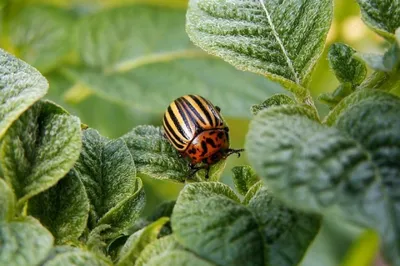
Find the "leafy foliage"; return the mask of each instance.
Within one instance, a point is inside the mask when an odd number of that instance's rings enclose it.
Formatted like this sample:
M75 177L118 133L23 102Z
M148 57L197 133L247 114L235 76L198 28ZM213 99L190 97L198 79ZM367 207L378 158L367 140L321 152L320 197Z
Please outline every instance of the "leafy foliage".
M48 88L48 84L44 77L35 69L24 62L5 52L4 50L0 49L0 73L1 77L0 90L0 139L2 138L8 128L21 114L38 100L46 94Z
M253 185L255 191L243 206L237 196L228 186L215 182L199 183L187 185L182 191L175 206L172 216L172 226L178 242L187 248L218 265L295 265L299 263L305 250L318 231L319 225L318 217L310 216L298 213L283 206L279 201L275 201L260 184ZM294 245L293 249L285 253L273 252L280 249L280 245L285 246L286 241Z
M319 96L332 110L321 119L310 93L310 82L314 67L322 52L333 15L333 1L189 0L186 11L182 0L168 1L136 1L116 7L118 1L91 3L72 1L31 0L0 2L1 46L22 60L0 49L0 264L9 265L265 265L307 265L316 261L321 265L366 265L379 260L390 266L400 265L400 182L400 117L400 6L399 1L358 0L364 23L386 39L382 54L361 53L345 43L332 43L327 51L329 66L339 82L335 91ZM223 172L227 159L212 165L209 181L204 178L204 170L189 178L189 161L181 156L166 139L160 127L160 117L171 100L185 94L201 94L220 107L227 120L244 126L253 113L245 144L247 159L232 169L233 189L219 180L229 181ZM73 115L51 101L43 99L50 81L50 98L62 103ZM233 147L240 138L232 125L230 135ZM169 199L154 209L154 203L161 199ZM282 94L282 89L289 90L293 95ZM281 84L271 83L265 77Z
M218 56L240 69L262 74L281 83L300 97L307 93L302 86L306 86L312 69L323 48L323 43L329 28L332 17L332 2L328 0L318 1L277 1L273 2L263 1L226 1L204 0L189 0L187 31L193 42L208 52Z
M41 101L28 110L17 120L7 132L4 138L0 149L1 165L6 180L11 184L18 199L17 206L22 207L27 200L52 186L66 174L78 158L81 146L80 122L78 118L70 115L64 110L51 102Z
M139 216L140 212L144 206L145 197L141 180L136 177L136 168L131 155L125 143L121 140L108 140L93 129L86 129L83 135L83 147L80 157L75 166L75 169L79 174L86 189L91 206L88 226L92 230L101 225L111 225L109 229L102 232L108 238L113 238L117 236L130 226L133 221Z

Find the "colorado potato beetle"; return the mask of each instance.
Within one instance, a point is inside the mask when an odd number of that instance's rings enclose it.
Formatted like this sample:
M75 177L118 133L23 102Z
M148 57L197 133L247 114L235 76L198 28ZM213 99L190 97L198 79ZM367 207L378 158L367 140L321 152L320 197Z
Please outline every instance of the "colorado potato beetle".
M209 101L202 97L197 95L186 95L176 99L170 104L165 112L163 119L163 123L164 135L176 150L184 157L189 158L191 171L190 176L194 175L199 169L206 169L206 178L208 178L210 166L216 163L232 154L237 153L239 157L241 152L245 150L241 149L231 149L229 141L229 129L220 114L220 108L215 106Z

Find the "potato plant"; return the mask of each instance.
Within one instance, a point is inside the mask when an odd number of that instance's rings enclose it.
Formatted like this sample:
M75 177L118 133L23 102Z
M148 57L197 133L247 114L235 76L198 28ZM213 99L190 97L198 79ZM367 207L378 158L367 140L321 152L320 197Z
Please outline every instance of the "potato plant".
M387 265L400 266L400 0L358 0L363 22L386 41L381 54L360 53L345 43L334 43L329 47L327 60L340 85L332 92L321 94L318 99L329 106L330 112L322 117L309 90L312 72L322 53L333 16L333 0L190 0L187 6L171 2L159 4L135 3L87 14L56 6L2 2L3 48L0 53L0 265L115 265L119 266L160 265L258 265L279 266L306 265L310 260L325 265L321 258L333 257L342 265L371 265L379 260ZM189 165L164 137L161 127L148 124L138 125L116 138L103 137L99 130L47 98L47 93L59 87L68 87L67 98L96 96L127 106L134 102L138 117L146 110L155 114L158 120L170 100L187 93L199 93L221 106L224 116L245 117L252 119L244 143L249 165L234 166L231 172L234 188L219 180L226 163L222 161L212 167L210 179L205 180L203 170L188 180ZM362 232L344 258L327 250L316 256L310 253L325 221L335 220L344 227L351 226ZM143 182L145 178L185 184L175 201L164 202L149 215L141 215L147 201ZM109 115L96 103L93 116ZM280 89L287 92L270 94ZM186 28L178 22L186 20Z

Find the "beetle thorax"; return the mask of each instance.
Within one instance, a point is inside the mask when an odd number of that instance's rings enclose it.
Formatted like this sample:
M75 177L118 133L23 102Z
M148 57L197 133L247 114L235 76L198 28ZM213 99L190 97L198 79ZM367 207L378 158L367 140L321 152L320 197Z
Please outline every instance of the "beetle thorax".
M210 164L218 162L220 159L224 158L225 151L229 149L229 140L228 133L223 129L214 129L210 130L207 130L200 133L194 138L188 146L184 154L191 159L193 165L202 162Z

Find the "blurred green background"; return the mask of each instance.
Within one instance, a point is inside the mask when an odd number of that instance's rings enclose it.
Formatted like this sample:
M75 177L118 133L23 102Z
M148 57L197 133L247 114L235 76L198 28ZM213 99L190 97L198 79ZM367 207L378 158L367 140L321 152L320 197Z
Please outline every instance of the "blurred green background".
M191 43L185 32L185 12L188 0L23 0L3 1L1 5L0 47L38 68L48 79L50 86L47 98L57 102L70 112L80 117L82 122L97 130L104 136L116 138L126 133L136 126L143 124L160 125L164 110L172 100L184 94L197 93L209 99L216 105L220 106L231 130L232 147L242 148L251 116L250 105L259 103L274 93L285 92L277 85L260 76L236 70L228 64L201 51ZM382 52L383 40L363 24L358 6L355 1L335 0L334 20L327 40L326 49L334 42L343 42L362 52ZM183 185L144 178L147 196L146 215L161 201L175 199ZM310 90L315 100L320 93L333 91L339 83L329 68L325 49L314 71ZM223 182L232 185L230 170L235 165L246 164L245 152L241 158L230 157L222 177ZM322 116L329 112L328 108L316 100L317 106ZM333 235L337 235L336 229L328 226L324 230L331 230ZM333 249L342 254L345 245Z

